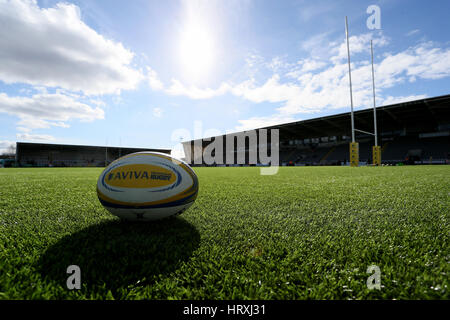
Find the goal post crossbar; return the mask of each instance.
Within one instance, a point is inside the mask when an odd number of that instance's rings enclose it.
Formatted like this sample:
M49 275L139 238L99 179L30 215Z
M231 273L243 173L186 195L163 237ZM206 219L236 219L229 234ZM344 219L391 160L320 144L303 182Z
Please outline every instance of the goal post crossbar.
M374 133L369 132L361 130L355 128L354 131L356 131L370 135L375 136L377 135Z

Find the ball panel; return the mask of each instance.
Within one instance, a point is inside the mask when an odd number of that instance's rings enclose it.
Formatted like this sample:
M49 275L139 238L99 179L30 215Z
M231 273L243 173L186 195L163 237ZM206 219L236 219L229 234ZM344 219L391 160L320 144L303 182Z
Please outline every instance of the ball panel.
M151 202L124 202L115 200L104 195L98 191L98 197L101 203L105 206L117 208L128 208L132 209L135 208L139 208L143 209L146 208L162 208L174 206L182 205L191 201L195 200L198 192L191 192L186 195L183 193L173 197L163 200Z

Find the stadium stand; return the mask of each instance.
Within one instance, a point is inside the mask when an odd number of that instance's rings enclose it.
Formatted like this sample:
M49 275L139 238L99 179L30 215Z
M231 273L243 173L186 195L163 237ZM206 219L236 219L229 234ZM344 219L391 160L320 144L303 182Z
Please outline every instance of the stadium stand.
M382 152L382 163L387 164L403 163L408 164L441 164L450 162L450 95L436 97L384 106L377 107L378 137ZM341 165L348 164L349 158L349 145L351 133L350 112L346 113L266 127L259 129L279 129L280 155L280 165ZM192 164L199 163L206 165L201 159L195 159L209 143L213 142L216 137L183 142L184 149L188 162ZM373 137L360 133L356 133L356 140L359 144L359 158L362 165L372 162L372 147L374 143ZM365 109L354 112L355 124L356 128L369 132L373 132L373 109ZM224 151L226 138L233 135L223 135ZM196 146L201 146L202 150L193 153ZM238 152L236 144L234 153ZM246 164L250 164L247 157Z
M17 142L16 147L16 160L17 166L25 166L30 167L34 166L43 167L85 167L89 166L96 167L102 167L107 165L116 159L127 154L143 151L152 151L170 154L171 150L167 149L131 148L118 147L98 146L67 145L61 144L51 144L33 143Z

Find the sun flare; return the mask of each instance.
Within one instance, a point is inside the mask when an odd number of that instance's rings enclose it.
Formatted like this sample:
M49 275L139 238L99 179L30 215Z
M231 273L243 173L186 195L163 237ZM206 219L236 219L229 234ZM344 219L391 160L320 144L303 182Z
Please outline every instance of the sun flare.
M180 44L180 60L183 68L187 75L193 79L191 80L199 80L208 76L211 71L214 61L214 43L213 38L209 30L207 25L203 25L195 22L190 22L182 32Z

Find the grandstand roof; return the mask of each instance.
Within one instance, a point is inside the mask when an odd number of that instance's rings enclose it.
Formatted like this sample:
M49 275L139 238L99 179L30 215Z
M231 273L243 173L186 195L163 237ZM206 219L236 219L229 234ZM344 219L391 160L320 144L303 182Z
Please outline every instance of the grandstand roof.
M401 130L405 130L409 133L420 132L431 132L439 130L439 127L450 125L450 95L435 97L377 107L377 116L378 130L379 134ZM280 129L280 140L293 139L316 138L327 136L351 136L351 129L350 112L300 121L259 128L260 129ZM359 110L354 112L355 129L374 132L373 115L373 108ZM195 140L183 142L188 143ZM207 138L197 139L202 140Z

